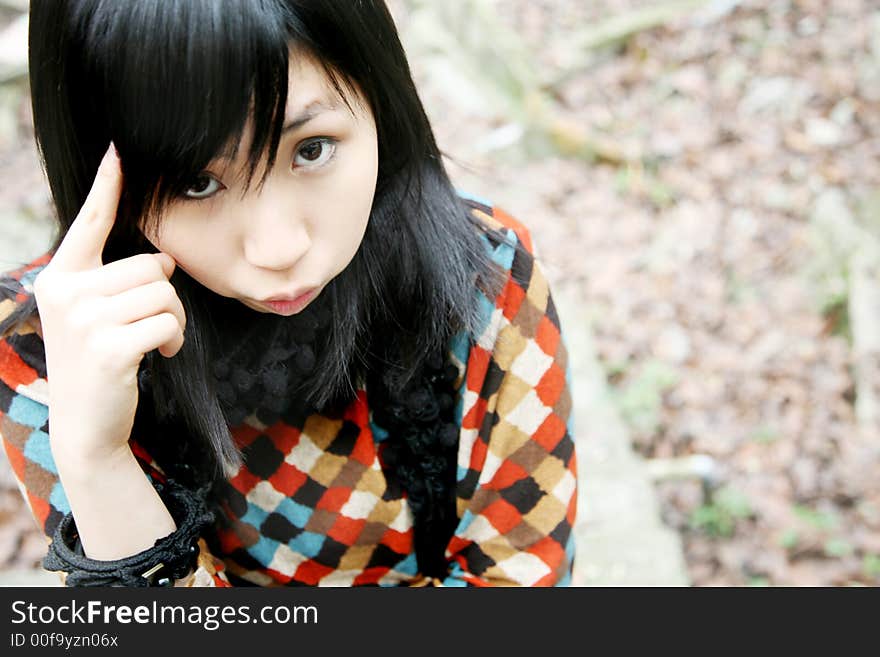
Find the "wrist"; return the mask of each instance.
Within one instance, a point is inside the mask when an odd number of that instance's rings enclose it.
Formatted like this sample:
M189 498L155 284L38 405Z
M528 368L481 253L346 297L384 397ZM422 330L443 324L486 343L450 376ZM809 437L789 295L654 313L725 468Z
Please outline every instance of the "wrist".
M56 467L62 479L89 479L96 474L110 472L129 467L137 462L133 453L127 443L110 448L94 449L82 449L75 447L71 447L71 440L60 446L50 440L51 450Z
M171 530L154 537L152 533L138 545L108 547L106 541L96 542L94 533L90 533L94 545L90 548L79 519L68 513L57 526L44 565L48 569L69 572L66 584L70 586L118 585L131 586L171 586L178 582L185 584L196 569L199 550L198 540L201 533L213 520L213 516L207 509L200 495L169 480L164 483L153 483L153 491L172 520ZM114 534L128 536L132 533L117 525ZM140 520L132 529L142 528L144 523Z

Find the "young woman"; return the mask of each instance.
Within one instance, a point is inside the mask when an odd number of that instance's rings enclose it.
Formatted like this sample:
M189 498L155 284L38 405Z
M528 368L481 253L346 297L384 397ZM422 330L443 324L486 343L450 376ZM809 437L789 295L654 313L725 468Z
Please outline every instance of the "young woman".
M457 194L449 182L390 15L381 0L179 0L31 0L30 73L35 130L61 228L50 252L5 277L0 317L0 427L6 452L35 516L51 542L44 566L64 573L67 585L566 585L572 569L576 487L566 355L552 298L526 229L498 208Z

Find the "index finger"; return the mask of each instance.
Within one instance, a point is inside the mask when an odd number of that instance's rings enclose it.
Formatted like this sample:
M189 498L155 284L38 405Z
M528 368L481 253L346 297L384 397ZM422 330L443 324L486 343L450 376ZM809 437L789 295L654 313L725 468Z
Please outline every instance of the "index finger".
M103 264L101 258L104 246L114 224L118 207L122 186L122 175L119 159L112 142L98 168L93 184L83 205L53 257L53 266L68 271L80 271L99 267Z

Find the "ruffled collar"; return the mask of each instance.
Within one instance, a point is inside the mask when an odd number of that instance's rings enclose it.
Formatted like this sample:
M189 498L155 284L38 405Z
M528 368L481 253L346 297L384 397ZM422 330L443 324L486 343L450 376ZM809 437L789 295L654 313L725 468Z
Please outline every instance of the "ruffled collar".
M265 425L275 424L286 412L307 410L301 391L303 384L312 373L325 340L331 316L323 294L301 312L289 317L255 311L232 299L216 297L209 301L211 315L223 319L215 326L213 346L214 357L210 369L221 408L230 427L240 425L251 413Z

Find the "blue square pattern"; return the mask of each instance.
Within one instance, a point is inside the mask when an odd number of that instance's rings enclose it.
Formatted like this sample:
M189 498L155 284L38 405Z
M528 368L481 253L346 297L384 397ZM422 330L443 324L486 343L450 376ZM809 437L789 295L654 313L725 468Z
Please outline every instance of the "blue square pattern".
M254 545L247 547L247 552L264 565L270 564L278 545L277 541L272 540L260 535L259 540ZM268 512L253 504L249 503L246 513L239 519L243 522L251 525L259 530L260 527L268 515Z
M265 520L269 513L270 512L265 511L259 507L249 502L248 503L246 513L240 518L241 522L249 524L257 528L259 528Z
M49 416L49 410L46 405L35 401L20 394L16 394L11 401L7 416L16 423L38 429L45 425Z
M321 551L325 537L315 533L304 531L287 543L290 548L308 558L313 558ZM302 529L311 517L312 510L288 498L284 498L274 511L284 517L294 525ZM267 566L272 560L279 544L278 541L261 536L257 543L247 548L248 553ZM245 514L241 517L241 521L251 525L258 529L272 511L267 511L249 502L248 508Z
M51 505L61 513L66 514L70 512L69 504L60 482L56 482L54 485L50 494L49 501Z
M462 198L468 200L474 201L488 207L492 207L494 205L490 201L485 198L475 194L470 193L462 189L456 188L456 193Z
M29 460L41 466L42 468L55 475L58 474L57 469L52 456L48 434L36 428L29 436L25 444L24 451L24 456Z
M264 536L260 535L259 540L254 545L247 547L247 552L260 563L267 567L272 561L279 545L279 542L269 539Z
M465 573L458 562L453 562L450 569L450 574L443 581L443 585L447 587L467 587L467 583L463 578Z
M303 529L306 525L311 517L313 510L303 505L296 502L290 498L285 498L279 504L275 512L281 515L299 529Z
M455 531L456 536L461 536L465 532L476 517L471 511L466 509L463 514L461 518Z
M371 411L369 421L370 427L373 437L374 442L378 444L386 440L389 435L388 431L373 421L373 416Z
M514 230L510 228L503 229L504 239L493 249L491 244L485 236L482 237L490 249L490 255L493 260L507 272L511 269L516 251L516 247L519 241Z
M572 575L570 567L575 557L576 546L575 533L572 531L569 535L567 542L566 540L565 552L567 563L569 567L564 576L559 579L555 585L559 587L566 587L571 585Z
M393 567L395 571L409 575L414 576L418 573L418 567L417 558L415 552L411 552L408 556Z
M39 273L44 269L46 265L41 265L34 268L22 275L19 281L21 285L29 294L33 292L33 283Z
M394 572L413 577L418 573L417 559L414 552L393 566L391 570ZM384 582L379 581L379 586L384 587L395 587L400 585L396 582Z
M313 558L319 554L322 548L326 537L316 533L304 531L292 539L288 544L291 550L299 553L308 558Z

